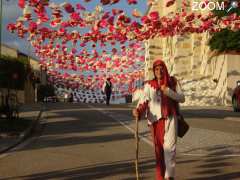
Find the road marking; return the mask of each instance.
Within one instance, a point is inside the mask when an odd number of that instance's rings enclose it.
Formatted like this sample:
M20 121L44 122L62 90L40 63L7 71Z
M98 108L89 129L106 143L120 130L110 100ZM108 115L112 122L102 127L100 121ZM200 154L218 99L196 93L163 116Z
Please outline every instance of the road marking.
M134 134L135 132L135 130L129 126L127 125L128 124L122 121L115 117L119 117L122 115L117 115L112 112L108 112L106 109L102 108L97 108L91 105L87 105L91 108L95 108L95 110L99 111L99 112L112 118L116 121L118 122L127 129ZM226 157L240 157L240 154L230 154L220 155L216 155L200 154L188 153L178 152L179 156L184 156L201 157L219 157L217 156ZM139 139L141 139L146 143L152 147L153 147L153 143L147 138L141 135L139 135ZM125 118L121 118L121 119L125 119L126 120ZM128 122L129 125L129 121L125 121Z
M181 153L177 153L184 156L189 156L204 157L220 157L218 156L225 157L240 157L240 154L231 154L219 155L215 155L201 154L197 154L193 153L195 154L191 153L183 153L179 152Z
M91 105L87 105L91 108L94 108L101 113L106 115L112 118L116 121L118 122L127 129L134 134L135 132L135 130L129 126L127 125L128 124L122 121L118 118L116 118L116 114L112 112L105 111L105 109L101 108L95 108L95 107ZM139 138L143 140L144 142L153 147L153 145L151 141L145 137L141 135L139 135ZM126 119L122 117L124 116L118 114L117 117L123 116L120 118L122 119ZM129 125L129 121L127 121L128 123Z
M231 117L227 117L223 119L226 121L231 121L236 122L240 122L240 116L239 118Z

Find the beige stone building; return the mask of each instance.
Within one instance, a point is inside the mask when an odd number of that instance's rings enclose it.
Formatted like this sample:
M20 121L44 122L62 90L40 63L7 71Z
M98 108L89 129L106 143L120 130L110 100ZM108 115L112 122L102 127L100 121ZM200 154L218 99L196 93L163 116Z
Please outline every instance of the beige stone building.
M39 63L35 58L31 57L29 57L25 54L20 52L15 48L10 47L7 45L2 45L1 50L2 51L1 54L7 56L15 57L16 58L21 57L28 58L30 65L33 71L35 77L39 78L41 84L46 84L47 82L47 76L46 72L40 70ZM29 80L28 79L25 83L25 85L24 90L20 90L16 91L14 90L10 90L10 93L17 93L17 96L19 103L32 103L36 102L37 90L35 86L35 88ZM0 88L0 92L3 94L5 94L7 93L7 89Z
M153 60L157 58L163 59L166 63L170 72L170 74L176 76L180 81L186 96L186 101L183 105L194 106L196 105L201 106L231 105L231 97L237 81L240 80L240 54L233 53L229 53L216 54L215 52L211 52L208 45L209 33L203 33L201 34L192 34L188 35L163 38L157 38L149 40L145 43L146 50L145 63L145 79L151 79L153 75L151 69ZM150 8L148 12L154 11L158 11L161 16L167 15L171 12L176 12L177 8L181 7L181 1L177 0L175 4L167 9L165 6L166 1L159 0Z

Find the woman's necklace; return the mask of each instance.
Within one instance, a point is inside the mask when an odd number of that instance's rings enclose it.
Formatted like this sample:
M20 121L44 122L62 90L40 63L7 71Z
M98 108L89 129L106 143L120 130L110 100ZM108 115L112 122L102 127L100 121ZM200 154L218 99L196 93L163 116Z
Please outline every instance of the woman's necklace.
M157 97L157 101L160 102L161 100L161 93L160 89L157 89L156 92Z
M160 89L156 89L158 90L156 92L157 96L161 96L161 92Z

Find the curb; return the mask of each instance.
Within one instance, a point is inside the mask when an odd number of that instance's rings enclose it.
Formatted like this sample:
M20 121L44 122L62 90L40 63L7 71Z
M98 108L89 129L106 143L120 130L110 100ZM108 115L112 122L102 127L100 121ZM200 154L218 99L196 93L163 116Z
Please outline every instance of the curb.
M38 124L41 117L43 111L43 107L42 106L35 121L33 121L33 122L25 131L20 134L16 141L17 142L15 142L4 149L0 151L0 154L6 153L6 152L15 147L23 142L29 137L31 136L35 129L37 125Z

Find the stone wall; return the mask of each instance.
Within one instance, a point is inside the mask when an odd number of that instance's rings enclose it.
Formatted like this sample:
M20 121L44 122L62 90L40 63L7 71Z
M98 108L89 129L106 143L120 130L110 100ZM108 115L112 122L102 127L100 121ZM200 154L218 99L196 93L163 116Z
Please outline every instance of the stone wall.
M6 45L2 45L1 48L1 54L6 56L17 57L18 55L17 54L17 50Z

